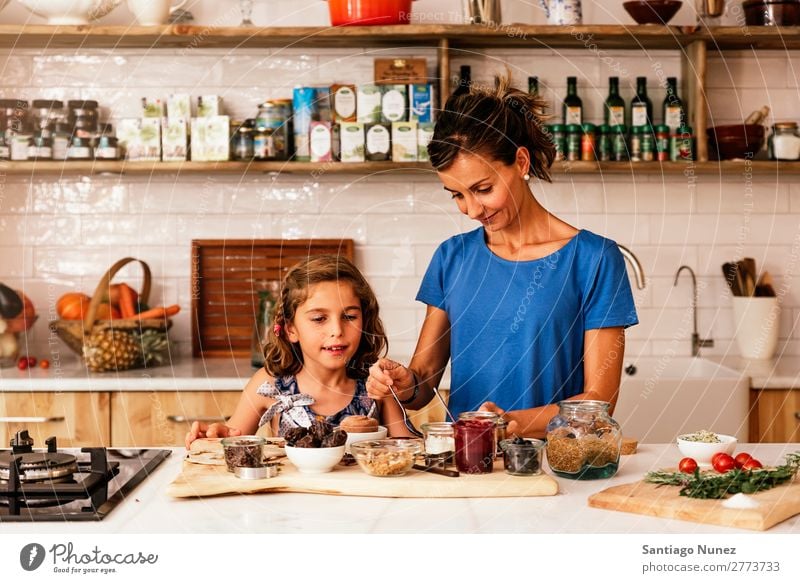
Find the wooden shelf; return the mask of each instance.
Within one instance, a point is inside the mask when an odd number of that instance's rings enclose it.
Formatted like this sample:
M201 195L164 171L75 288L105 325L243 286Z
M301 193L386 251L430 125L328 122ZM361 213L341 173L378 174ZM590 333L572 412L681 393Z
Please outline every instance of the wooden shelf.
M787 50L800 49L800 27L752 26L734 27L714 27L697 32L694 36L705 41L710 49L727 50L757 49L762 50Z
M89 48L287 48L374 47L437 47L444 41L454 48L549 48L583 48L592 45L606 49L677 49L694 40L689 29L667 26L611 25L589 26L542 26L509 24L496 27L465 25L417 25L361 27L279 27L257 28L170 25L149 27L135 26L100 26L0 25L0 48L70 49Z
M311 175L315 178L321 178L326 175L372 175L402 172L433 173L433 169L427 162L409 163L379 162L352 163L268 162L138 162L116 161L88 162L0 162L0 174L35 177L56 175L69 176L111 174L143 176L190 175L246 175L271 174ZM745 161L737 161L684 163L680 162L558 162L553 166L552 175L556 178L573 175L662 175L666 176L717 175L733 176L748 173L753 175L782 177L800 176L800 162Z

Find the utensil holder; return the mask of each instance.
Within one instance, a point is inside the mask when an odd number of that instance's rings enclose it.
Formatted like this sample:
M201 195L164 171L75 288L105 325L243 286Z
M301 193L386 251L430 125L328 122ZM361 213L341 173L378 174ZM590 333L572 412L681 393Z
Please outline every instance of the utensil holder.
M777 347L779 326L779 306L776 297L732 297L735 329L734 335L742 357L750 359L767 359L773 356Z

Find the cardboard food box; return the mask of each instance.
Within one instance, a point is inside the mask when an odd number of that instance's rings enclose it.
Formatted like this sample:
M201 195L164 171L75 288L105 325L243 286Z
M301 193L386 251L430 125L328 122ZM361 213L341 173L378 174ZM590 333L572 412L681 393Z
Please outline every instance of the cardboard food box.
M386 85L382 87L381 118L382 123L391 123L408 121L408 86L404 85Z
M421 123L418 125L417 136L417 161L428 161L430 160L427 147L433 137L434 131L434 123Z
M230 116L205 117L193 118L191 128L191 157L193 161L227 161L230 157Z
M222 97L218 95L206 95L204 96L198 96L197 117L203 118L206 117L216 117L222 115Z
M356 163L365 161L365 138L364 125L360 123L344 122L338 125L339 143L339 160L344 163Z
M164 118L162 122L162 157L163 161L186 161L188 157L188 130L186 120L182 118Z
M394 122L392 125L392 160L395 162L412 162L417 161L418 148L417 141L417 136L418 126L417 122Z
M408 87L409 95L409 120L421 123L429 123L434 121L434 88L432 84L413 84Z
M166 114L168 119L183 119L188 129L191 118L191 98L189 94L170 94L167 100L167 110Z
M368 161L382 161L389 160L391 155L391 126L378 123L365 126L365 156Z
M316 121L311 123L310 136L310 157L312 162L327 162L333 160L333 137L332 126L330 122L322 122Z
M373 123L381 123L381 111L382 93L380 87L376 85L359 85L357 88L357 122L366 124Z
M356 107L356 89L355 85L334 85L330 89L331 93L333 121L338 123L347 122L357 122Z
M141 118L156 118L161 119L164 115L164 107L161 99L144 97L141 99L142 107Z

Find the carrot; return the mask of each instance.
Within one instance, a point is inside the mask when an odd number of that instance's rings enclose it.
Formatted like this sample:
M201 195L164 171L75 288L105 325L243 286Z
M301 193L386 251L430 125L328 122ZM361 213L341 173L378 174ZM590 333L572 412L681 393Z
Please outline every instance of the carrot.
M136 319L150 319L165 318L173 316L180 312L180 308L178 305L174 305L166 307L160 306L161 307L152 308L146 311L140 313L135 316Z
M128 285L123 283L119 288L119 306L122 318L132 318L136 316L136 312L132 290Z

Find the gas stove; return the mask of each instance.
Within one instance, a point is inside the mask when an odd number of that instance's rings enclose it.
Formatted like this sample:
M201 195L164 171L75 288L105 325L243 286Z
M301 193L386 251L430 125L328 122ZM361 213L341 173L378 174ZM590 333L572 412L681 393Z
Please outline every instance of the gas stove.
M55 436L45 440L46 450L34 450L33 441L27 430L21 430L11 439L11 450L0 450L0 522L75 521L98 521L103 519L120 503L171 454L170 450L148 449L109 449L102 447L89 447L78 449L58 449Z

